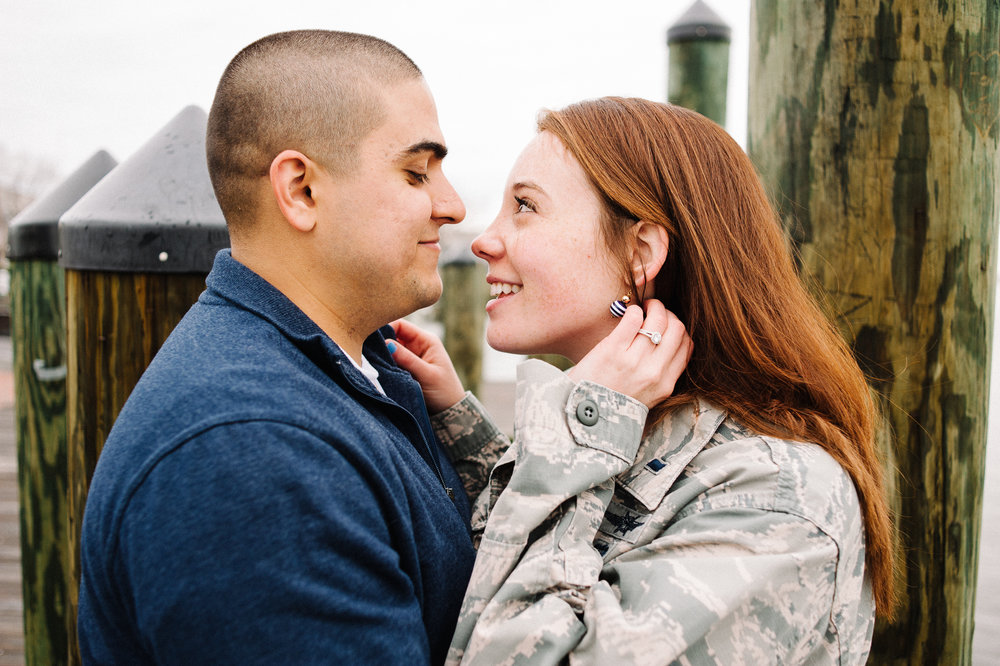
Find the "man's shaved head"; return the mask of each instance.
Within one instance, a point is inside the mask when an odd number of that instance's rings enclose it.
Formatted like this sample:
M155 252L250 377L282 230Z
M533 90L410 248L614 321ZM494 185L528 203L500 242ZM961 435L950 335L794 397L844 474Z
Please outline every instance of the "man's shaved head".
M232 232L252 222L256 181L267 176L273 158L285 149L298 150L334 174L346 173L355 165L360 142L384 120L380 88L422 76L420 70L399 48L372 36L335 31L305 30L272 34L249 45L236 55L221 77L209 116L206 141L209 171L218 201Z

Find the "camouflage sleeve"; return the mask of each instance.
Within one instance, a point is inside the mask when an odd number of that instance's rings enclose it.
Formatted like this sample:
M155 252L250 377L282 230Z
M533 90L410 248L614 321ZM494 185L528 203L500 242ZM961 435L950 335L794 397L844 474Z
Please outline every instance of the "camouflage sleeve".
M448 664L594 664L657 664L824 663L829 644L843 639L826 632L835 591L839 556L837 544L822 528L791 510L767 510L743 505L745 490L761 480L714 465L670 501L678 503L651 542L607 561L594 545L615 489L615 476L629 467L637 451L646 415L644 406L600 386L573 382L540 366L524 364L519 368L515 414L515 443L495 468L486 495L498 492L497 479L508 479L497 496L479 500L492 505L448 657Z
M569 648L575 664L698 664L724 666L742 664L865 663L838 657L850 653L850 647L836 645L847 638L830 631L838 556L836 544L812 523L792 514L736 507L694 513L674 524L662 537L606 566L600 579L591 587L581 618L581 639Z
M486 485L489 473L498 459L511 445L510 439L499 430L483 406L471 392L466 392L465 397L457 404L431 417L432 426L462 481L470 502L474 502Z
M556 662L582 638L585 628L578 616L584 609L590 587L598 580L603 560L592 544L614 490L614 477L632 465L638 449L647 412L645 405L589 381L575 385L566 375L542 361L528 361L519 366L515 410L515 440L510 454L494 469L493 476L510 477L499 496L485 500L492 505L447 662L495 664L518 658ZM492 483L485 494L497 492Z

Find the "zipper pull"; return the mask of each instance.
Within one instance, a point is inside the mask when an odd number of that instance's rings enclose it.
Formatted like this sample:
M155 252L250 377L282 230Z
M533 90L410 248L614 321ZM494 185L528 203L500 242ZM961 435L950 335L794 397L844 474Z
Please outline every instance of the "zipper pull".
M451 500L454 500L454 496L453 489L450 487L445 486L445 490L448 496Z

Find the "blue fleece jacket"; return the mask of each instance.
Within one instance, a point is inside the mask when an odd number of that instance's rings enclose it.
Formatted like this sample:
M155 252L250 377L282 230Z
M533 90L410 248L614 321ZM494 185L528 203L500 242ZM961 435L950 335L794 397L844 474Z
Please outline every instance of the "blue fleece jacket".
M204 293L167 340L127 401L101 454L89 492L82 534L79 640L84 663L146 664L301 664L324 663L415 664L443 662L475 556L469 534L469 508L459 480L432 432L418 386L387 354L382 333L372 334L363 347L388 397L382 397L334 343L288 299L224 250L217 256Z

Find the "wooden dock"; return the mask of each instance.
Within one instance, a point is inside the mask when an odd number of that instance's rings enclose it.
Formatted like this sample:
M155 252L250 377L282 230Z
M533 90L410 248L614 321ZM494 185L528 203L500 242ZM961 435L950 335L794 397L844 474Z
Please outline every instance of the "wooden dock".
M22 604L19 527L19 510L13 398L13 378L11 370L11 356L10 337L0 335L0 666L19 666L25 664Z

